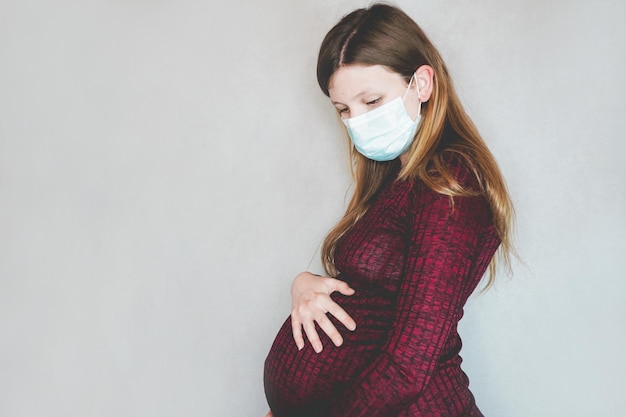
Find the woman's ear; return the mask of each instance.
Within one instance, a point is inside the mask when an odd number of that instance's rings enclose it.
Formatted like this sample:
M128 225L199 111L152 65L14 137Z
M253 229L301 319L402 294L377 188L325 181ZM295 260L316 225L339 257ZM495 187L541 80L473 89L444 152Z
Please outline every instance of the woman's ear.
M431 66L427 65L422 65L414 73L416 84L418 88L420 101L424 102L428 101L432 93L433 89L434 70Z

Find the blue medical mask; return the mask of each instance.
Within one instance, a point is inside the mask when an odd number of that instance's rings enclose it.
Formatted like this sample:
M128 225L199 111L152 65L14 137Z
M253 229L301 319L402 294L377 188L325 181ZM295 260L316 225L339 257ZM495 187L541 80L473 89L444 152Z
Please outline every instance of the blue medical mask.
M408 114L404 105L404 100L409 90L414 77L412 77L403 97L399 97L364 114L348 119L343 119L351 139L358 152L370 159L377 161L389 161L395 159L407 150L414 139L421 116L421 100L417 118L414 122Z

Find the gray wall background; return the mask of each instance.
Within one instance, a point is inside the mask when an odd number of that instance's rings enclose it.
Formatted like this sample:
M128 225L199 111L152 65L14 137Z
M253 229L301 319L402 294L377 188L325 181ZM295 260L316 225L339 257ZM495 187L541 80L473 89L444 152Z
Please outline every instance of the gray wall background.
M363 1L299 0L235 1L168 0L0 0L0 416L263 416L267 408L262 389L262 363L278 328L289 312L291 279L302 270L320 271L317 253L321 239L342 213L349 180L344 139L332 109L315 82L316 52L324 34L345 13L368 3ZM462 325L464 366L485 415L515 417L620 416L625 408L626 362L622 351L626 343L626 185L625 150L626 3L622 1L403 1L396 2L421 24L447 60L462 99L501 164L518 211L517 246L525 264L515 263L513 278L501 277L495 289L470 299Z

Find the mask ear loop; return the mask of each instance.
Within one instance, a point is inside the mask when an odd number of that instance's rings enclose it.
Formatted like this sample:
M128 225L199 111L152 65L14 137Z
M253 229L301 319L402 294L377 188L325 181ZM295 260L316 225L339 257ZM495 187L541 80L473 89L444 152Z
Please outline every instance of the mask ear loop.
M410 79L409 83L405 92L402 98L403 102L405 98L409 91L413 80L415 76L415 74L414 73ZM417 81L416 84L417 86Z
M421 106L422 102L419 97L420 92L419 91L419 87L416 79L416 89L418 97L419 104L418 111L418 117L421 113ZM410 80L404 95L402 98L402 100L403 102L405 98L409 91L413 80L415 76L415 74L413 74Z

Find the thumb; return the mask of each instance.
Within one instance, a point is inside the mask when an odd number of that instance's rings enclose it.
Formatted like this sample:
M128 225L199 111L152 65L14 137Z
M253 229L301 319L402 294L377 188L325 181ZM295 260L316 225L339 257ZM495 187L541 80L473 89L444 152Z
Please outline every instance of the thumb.
M344 281L337 280L337 282L334 290L339 292L344 295L353 295L356 291L352 288Z

